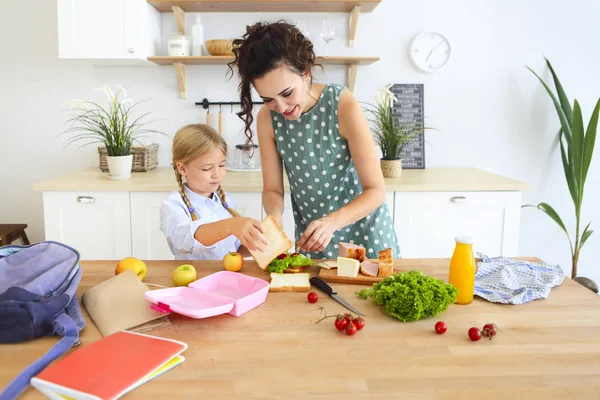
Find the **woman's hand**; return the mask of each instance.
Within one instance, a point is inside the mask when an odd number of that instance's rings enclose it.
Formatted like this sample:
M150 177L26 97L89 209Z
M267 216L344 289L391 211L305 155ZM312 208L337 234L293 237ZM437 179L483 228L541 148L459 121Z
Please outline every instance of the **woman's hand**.
M338 228L337 224L334 218L327 216L322 218L312 221L302 235L297 245L298 248L307 252L321 252L327 247L331 240L333 234Z
M233 226L233 233L240 241L243 246L250 250L259 250L264 252L269 243L265 236L263 234L265 231L264 227L260 221L246 217L239 217L235 218L232 218Z

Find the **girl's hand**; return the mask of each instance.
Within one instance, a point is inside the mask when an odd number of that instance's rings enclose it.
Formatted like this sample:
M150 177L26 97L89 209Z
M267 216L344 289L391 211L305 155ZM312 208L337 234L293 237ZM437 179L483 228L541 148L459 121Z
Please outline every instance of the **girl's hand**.
M312 221L302 235L297 245L298 248L307 252L321 252L327 247L331 240L333 234L338 228L333 218L327 216L322 218Z
M269 243L265 236L263 234L265 230L261 222L252 218L244 217L233 218L234 222L233 233L240 241L243 246L250 250L258 250L264 252Z

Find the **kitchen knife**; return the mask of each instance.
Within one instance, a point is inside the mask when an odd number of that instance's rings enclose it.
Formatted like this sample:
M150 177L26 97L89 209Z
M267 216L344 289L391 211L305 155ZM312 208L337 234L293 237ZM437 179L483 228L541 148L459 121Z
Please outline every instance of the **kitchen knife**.
M323 291L342 305L351 311L360 316L364 316L364 314L359 311L345 300L337 294L337 292L327 283L319 277L314 277L310 278L310 283L314 285L319 289Z

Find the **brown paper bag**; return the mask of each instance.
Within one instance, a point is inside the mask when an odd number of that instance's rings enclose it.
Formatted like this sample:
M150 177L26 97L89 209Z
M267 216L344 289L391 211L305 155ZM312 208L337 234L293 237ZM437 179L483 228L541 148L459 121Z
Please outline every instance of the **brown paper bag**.
M126 271L95 286L85 291L82 297L82 304L104 337L121 330L144 331L171 323L165 315L150 308L150 302L144 298L144 293L150 289L130 270Z

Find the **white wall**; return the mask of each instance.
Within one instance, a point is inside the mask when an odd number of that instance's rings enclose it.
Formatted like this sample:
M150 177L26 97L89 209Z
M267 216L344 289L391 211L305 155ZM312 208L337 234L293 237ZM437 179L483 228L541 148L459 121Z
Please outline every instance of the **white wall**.
M543 55L551 60L570 98L576 97L582 105L586 123L600 91L597 73L600 69L600 51L598 47L600 6L597 1L573 0L568 6L561 0L502 1L498 0L449 2L441 0L411 2L384 0L373 13L360 15L356 48L346 48L346 15L333 15L342 34L330 46L330 55L380 55L381 62L359 69L355 95L362 101L371 101L376 90L388 83L424 83L426 120L441 131L428 133L427 166L472 166L527 182L531 189L524 194L524 203L548 202L558 210L569 227L573 226L572 208L554 139L558 124L554 109L543 89L524 65L530 66L547 78ZM26 222L31 240L43 240L42 194L31 190L34 183L84 167L97 165L96 147L62 149L62 142L55 137L64 128L66 101L75 98L103 99L91 91L102 84L121 84L135 100L149 98L148 107L160 121L155 127L170 134L183 124L205 120L205 111L192 103L206 97L214 101L236 99L236 80L226 81L224 66L188 66L188 100L178 99L173 67L96 66L88 61L57 60L57 26L55 1L31 0L25 15L18 2L2 2L0 36L4 39L0 67L0 185L0 222ZM549 218L534 209L524 209L522 221L520 255L536 256L570 270L569 249L565 236ZM413 36L424 30L438 30L450 38L453 54L450 63L444 70L432 75L417 72L407 60L407 47ZM243 32L245 24L266 18L284 17L309 23L317 51L323 54L323 46L318 40L319 14L203 14L206 39L236 36ZM583 221L600 220L600 176L598 150L590 171L584 204ZM600 281L600 232L590 238L581 258L580 274ZM242 125L235 116L227 113L225 123L228 137L234 143ZM342 66L327 70L326 81L345 82L345 70ZM169 142L161 139L160 165L169 164ZM175 26L170 14L163 17L163 36L167 38Z

